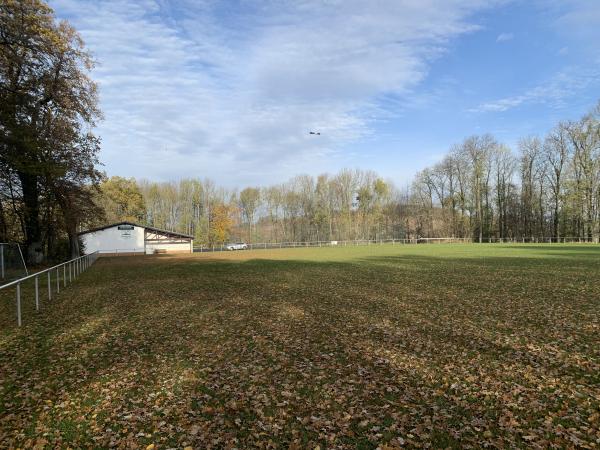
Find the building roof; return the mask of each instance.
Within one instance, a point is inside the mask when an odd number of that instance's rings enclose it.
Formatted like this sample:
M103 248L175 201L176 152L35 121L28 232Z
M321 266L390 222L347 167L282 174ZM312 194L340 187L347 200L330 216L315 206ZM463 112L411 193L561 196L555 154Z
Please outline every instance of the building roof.
M173 237L193 239L193 236L181 233L176 232L143 225L127 221L123 221L87 230L77 233L80 235L101 231L110 228L116 227L122 225L129 225L145 229L156 233L165 235Z

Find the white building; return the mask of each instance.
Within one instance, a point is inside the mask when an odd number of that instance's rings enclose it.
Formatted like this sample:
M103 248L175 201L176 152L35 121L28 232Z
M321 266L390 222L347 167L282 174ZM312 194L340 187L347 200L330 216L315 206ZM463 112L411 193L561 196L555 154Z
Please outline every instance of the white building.
M163 253L193 253L193 237L185 234L144 226L129 222L121 222L89 230L79 233L84 245L86 254L97 251L106 256L123 255L137 255Z

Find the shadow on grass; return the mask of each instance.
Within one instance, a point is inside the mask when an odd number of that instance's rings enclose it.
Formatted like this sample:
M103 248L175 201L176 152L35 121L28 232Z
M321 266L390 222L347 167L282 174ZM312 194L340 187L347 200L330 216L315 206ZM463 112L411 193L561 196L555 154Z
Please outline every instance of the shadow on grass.
M559 258L489 257L439 258L421 255L369 256L345 262L255 259L243 261L159 257L102 260L35 317L32 310L23 329L3 329L0 345L0 378L3 382L0 424L3 444L17 446L46 426L53 444L123 445L132 428L175 446L185 441L200 446L217 437L217 447L239 442L248 447L268 438L282 445L298 439L302 445L328 443L321 430L326 427L340 445L373 447L398 437L442 445L459 445L497 439L506 444L523 445L524 429L543 436L554 431L542 422L549 413L573 419L598 393L599 289L593 281L599 275L590 255L576 252ZM570 424L580 440L588 439L589 424L583 419ZM60 431L74 421L81 426L76 434ZM512 418L520 423L520 431L501 425ZM562 401L577 391L579 400ZM24 438L18 430L31 430ZM493 433L484 438L482 429Z
M600 245L580 244L547 244L543 245L527 244L519 244L515 245L499 245L500 248L515 250L526 251L536 250L541 251L545 254L551 256L558 256L558 255L570 257L577 257L577 255L590 255L588 256L596 255L596 256L600 255Z

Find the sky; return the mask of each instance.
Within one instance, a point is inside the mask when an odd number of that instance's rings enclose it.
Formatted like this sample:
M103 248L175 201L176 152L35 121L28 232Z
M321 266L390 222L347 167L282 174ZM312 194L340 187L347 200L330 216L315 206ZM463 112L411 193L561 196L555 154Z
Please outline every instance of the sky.
M107 174L161 181L206 177L228 188L275 184L299 174L335 173L342 168L371 169L400 186L409 183L416 172L437 162L451 146L474 134L492 133L500 141L515 149L520 137L545 134L561 120L578 119L600 101L600 0L114 0L49 0L58 18L68 20L77 28L98 64L90 75L98 82L103 118L95 132L102 138L101 161Z

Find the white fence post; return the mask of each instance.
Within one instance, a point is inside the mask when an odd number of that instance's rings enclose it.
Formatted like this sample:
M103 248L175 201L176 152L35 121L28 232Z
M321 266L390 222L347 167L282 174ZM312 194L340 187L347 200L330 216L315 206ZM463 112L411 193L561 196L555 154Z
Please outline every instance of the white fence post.
M35 280L35 298L36 310L40 311L39 310L39 279L36 275Z
M19 328L22 324L21 313L21 297L20 284L19 282L16 286L16 291L17 311L17 320Z

